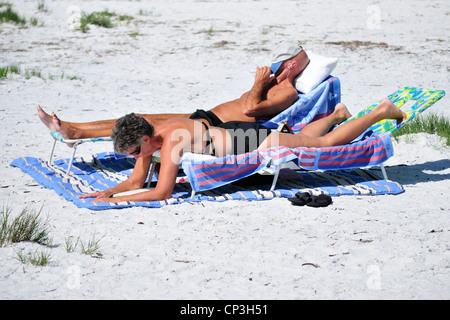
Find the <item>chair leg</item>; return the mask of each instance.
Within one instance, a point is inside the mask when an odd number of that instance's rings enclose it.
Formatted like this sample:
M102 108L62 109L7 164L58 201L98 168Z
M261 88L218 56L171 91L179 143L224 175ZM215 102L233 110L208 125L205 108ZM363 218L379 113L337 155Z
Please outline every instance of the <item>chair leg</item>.
M276 167L276 171L273 179L272 185L270 189L270 191L274 191L278 178L281 168L281 165L277 165Z
M54 141L50 154L48 162L49 167L54 171L53 166L53 157L55 148L57 141L58 140L54 140Z
M151 164L150 169L147 185L146 187L149 188L151 184L153 175L154 175L155 169L157 163L156 162L152 160Z
M70 173L73 163L74 158L76 153L77 147L79 143L77 142L76 142L73 147L73 151L72 154L67 171L65 175L65 178L69 178L67 177L71 174Z
M384 179L387 180L388 180L387 174L383 163L380 165L383 176Z

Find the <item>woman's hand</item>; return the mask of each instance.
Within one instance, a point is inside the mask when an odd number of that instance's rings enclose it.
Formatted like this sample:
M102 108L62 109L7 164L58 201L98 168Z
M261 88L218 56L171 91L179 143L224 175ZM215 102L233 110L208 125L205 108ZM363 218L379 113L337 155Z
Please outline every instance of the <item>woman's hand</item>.
M92 200L93 203L102 202L121 202L120 197L111 197L109 198L99 198Z
M111 199L112 194L113 193L108 190L104 190L106 191L101 191L87 194L83 195L81 195L78 197L79 199L90 198L95 198L95 200L104 199ZM104 200L103 202L105 202Z

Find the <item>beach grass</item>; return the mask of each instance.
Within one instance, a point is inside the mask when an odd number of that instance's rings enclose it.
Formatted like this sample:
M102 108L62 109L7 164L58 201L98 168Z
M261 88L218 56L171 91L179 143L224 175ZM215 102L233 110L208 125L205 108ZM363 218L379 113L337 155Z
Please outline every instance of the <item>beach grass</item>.
M93 12L89 14L83 13L81 19L81 25L87 26L88 24L95 25L106 28L112 28L114 25L111 20L111 17L115 14L108 12L106 9L105 11L99 12Z
M99 243L101 239L96 239L94 235L94 237L86 243L82 241L81 242L81 253L84 254L89 255L93 257L101 258L103 256L99 251L100 247Z
M37 10L40 12L49 12L48 8L46 6L45 1L40 1L42 2L39 2L37 6Z
M447 146L450 146L450 120L444 116L435 114L430 114L425 117L423 116L419 116L417 117L407 125L404 126L394 133L394 138L397 138L401 136L406 135L418 133L423 133L436 134L441 137L445 139Z
M56 264L52 261L51 255L47 252L40 252L36 251L33 253L26 255L23 251L19 251L18 253L17 251L17 259L23 264L30 264L34 266L43 266L52 265Z
M20 74L20 68L19 66L14 64L10 64L10 65L2 67L0 67L0 80L1 78L5 78L10 74Z
M65 240L65 248L67 253L70 253L75 251L78 246L80 239L80 237L79 237L75 240L74 241L73 237L67 237Z
M26 23L26 19L22 17L12 9L12 4L3 2L1 3L0 4L0 9L5 8L7 8L1 11L0 12L0 23L9 22L14 23L18 25L25 25Z
M64 79L73 81L74 80L79 80L83 82L84 78L79 76L73 75L67 75L63 72L58 75L50 74L50 72L46 78L42 73L41 70L36 68L30 69L25 69L23 73L27 80L31 79L32 77L36 77L40 78L44 80L64 80ZM20 66L15 64L11 64L6 66L0 67L0 79L6 78L12 74L16 74L20 75L22 72Z
M40 70L38 69L27 69L25 72L25 77L28 81L31 77L37 77L43 79L44 79Z
M0 23L13 23L20 26L24 27L27 23L27 19L24 17L20 16L17 12L13 10L13 4L6 2L0 2ZM29 23L33 26L38 26L39 24L39 20L38 19L33 17L34 18L30 18ZM39 7L38 5L38 10L41 11ZM39 25L43 25L43 23L42 23Z
M48 220L41 218L42 208L38 211L33 209L24 208L16 217L12 217L13 208L8 207L4 207L0 214L0 247L3 247L9 244L25 241L36 242L36 243L49 246L52 241L49 237L48 228Z
M113 22L113 18L119 21L125 21L130 22L134 17L127 15L119 15L113 12L109 12L107 9L103 11L97 11L87 14L83 12L80 21L80 28L83 33L90 29L88 25L95 25L101 27L108 28L112 28L116 26Z

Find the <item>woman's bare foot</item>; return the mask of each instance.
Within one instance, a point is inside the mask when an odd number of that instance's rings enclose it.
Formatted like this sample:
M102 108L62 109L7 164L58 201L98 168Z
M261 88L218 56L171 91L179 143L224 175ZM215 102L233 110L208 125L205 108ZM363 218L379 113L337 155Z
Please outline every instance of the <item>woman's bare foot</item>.
M73 130L71 130L69 125L63 124L59 118L58 118L54 112L50 115L45 112L40 106L41 105L37 105L37 109L38 115L42 122L52 131L56 131L60 132L65 139L75 139Z
M397 121L397 125L404 121L406 118L406 113L401 110L390 100L386 98L380 102L376 109L380 110L383 116L383 119L393 119Z
M338 103L335 107L335 109L333 113L335 117L335 125L339 124L346 120L352 116L347 107L342 103Z

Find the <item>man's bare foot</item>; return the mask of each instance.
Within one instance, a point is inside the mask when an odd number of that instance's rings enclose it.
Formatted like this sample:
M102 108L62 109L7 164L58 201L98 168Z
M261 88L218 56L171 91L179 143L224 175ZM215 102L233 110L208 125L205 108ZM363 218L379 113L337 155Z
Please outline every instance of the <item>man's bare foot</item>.
M54 125L52 115L47 114L40 106L38 103L37 108L37 112L39 117L44 124L52 131L57 131L57 130Z
M338 103L335 107L335 109L333 113L335 117L335 124L339 124L346 120L352 116L347 107L342 103Z
M62 136L66 139L75 139L73 130L71 130L69 125L63 124L61 121L53 111L51 115L50 115L45 112L40 106L41 105L37 105L37 109L38 115L42 122L52 131L57 131L62 134Z
M397 121L397 125L406 120L406 113L401 110L390 100L386 98L380 102L376 109L379 109L382 113L384 117L384 119L393 119Z

